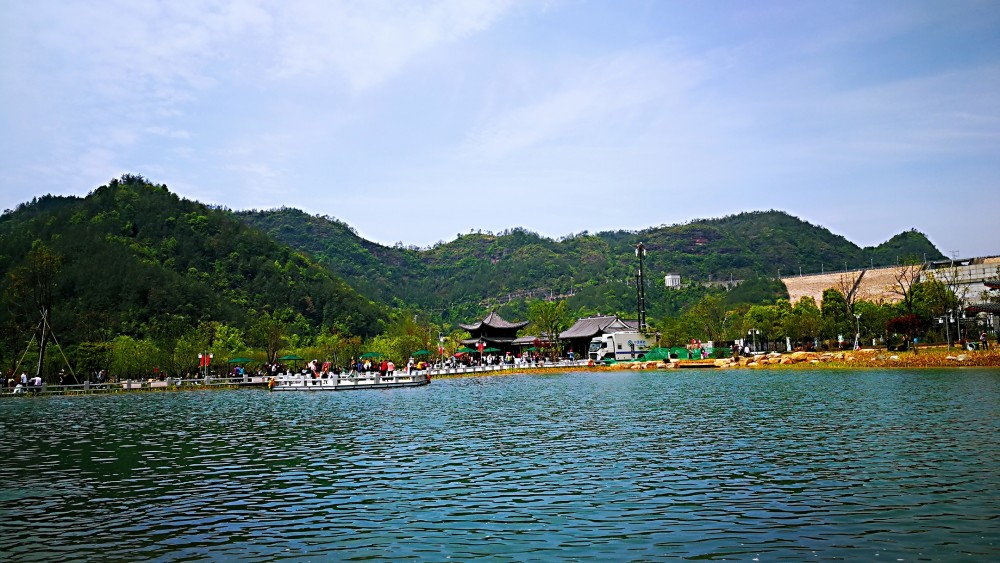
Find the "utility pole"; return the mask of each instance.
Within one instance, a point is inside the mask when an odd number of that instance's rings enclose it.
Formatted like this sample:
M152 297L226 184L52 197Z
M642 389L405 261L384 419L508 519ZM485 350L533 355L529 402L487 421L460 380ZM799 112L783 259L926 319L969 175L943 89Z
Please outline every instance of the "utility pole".
M645 253L644 243L640 242L635 245L636 251L636 255L639 260L639 271L637 279L637 298L639 330L643 334L647 328L646 321L645 306L644 283L643 261Z

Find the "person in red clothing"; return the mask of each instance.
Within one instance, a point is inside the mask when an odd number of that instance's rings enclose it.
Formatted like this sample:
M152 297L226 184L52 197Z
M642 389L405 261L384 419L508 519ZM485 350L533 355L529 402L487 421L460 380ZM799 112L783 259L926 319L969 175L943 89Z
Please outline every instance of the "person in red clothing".
M388 361L384 359L381 363L379 370L380 374L381 377L385 377L388 370Z

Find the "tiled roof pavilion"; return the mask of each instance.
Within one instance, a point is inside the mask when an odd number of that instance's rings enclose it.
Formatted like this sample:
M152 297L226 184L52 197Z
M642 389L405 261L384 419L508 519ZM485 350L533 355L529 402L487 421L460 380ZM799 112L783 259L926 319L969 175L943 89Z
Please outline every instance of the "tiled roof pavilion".
M584 338L589 339L604 333L611 332L629 330L637 330L638 322L621 319L613 314L612 316L595 316L578 319L574 325L559 335L561 339L577 339Z
M473 324L459 324L460 327L468 331L471 337L460 342L466 345L473 346L482 341L488 347L495 347L504 352L513 351L513 343L516 338L517 331L528 324L528 321L518 322L508 322L493 311L485 319Z
M578 319L574 325L559 334L560 339L564 341L567 349L585 353L588 349L592 338L606 333L633 330L638 330L638 321L622 319L615 315L608 316L595 316Z
M462 324L458 325L469 332L479 331L488 328L511 330L515 331L529 324L528 321L518 322L514 323L507 321L495 312L491 312L483 320L476 323L468 325Z

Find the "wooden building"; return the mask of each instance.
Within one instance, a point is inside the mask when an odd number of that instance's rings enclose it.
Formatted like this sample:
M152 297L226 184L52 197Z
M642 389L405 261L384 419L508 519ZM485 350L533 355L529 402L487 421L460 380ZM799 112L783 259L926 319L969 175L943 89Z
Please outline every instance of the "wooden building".
M517 336L517 331L526 326L529 321L517 322L509 322L493 311L482 320L473 324L459 324L459 326L470 333L470 338L460 341L464 345L477 350L478 343L483 343L483 348L494 348L500 350L499 354L504 354L508 352L514 353L518 351L513 343Z

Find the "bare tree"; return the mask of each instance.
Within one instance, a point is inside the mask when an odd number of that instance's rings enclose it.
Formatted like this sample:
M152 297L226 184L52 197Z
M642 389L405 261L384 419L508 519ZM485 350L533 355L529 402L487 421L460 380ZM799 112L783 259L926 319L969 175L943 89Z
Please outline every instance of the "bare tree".
M856 302L860 297L860 292L861 282L865 272L861 270L853 272L845 272L840 275L834 286L844 297L850 314L854 315L854 306Z
M886 289L887 293L898 296L904 304L905 310L909 313L913 313L913 305L912 286L919 281L920 273L922 269L922 265L918 264L906 264L898 267L893 273L894 282Z

